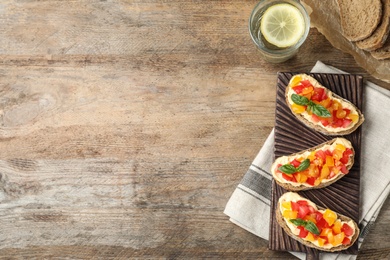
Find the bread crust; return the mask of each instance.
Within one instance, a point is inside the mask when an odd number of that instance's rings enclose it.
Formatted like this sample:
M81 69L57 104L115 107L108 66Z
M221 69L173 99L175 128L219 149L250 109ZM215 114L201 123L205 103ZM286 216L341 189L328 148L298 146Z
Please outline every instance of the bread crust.
M289 191L299 191L323 188L330 185L334 183L346 175L340 172L337 176L337 177L328 182L322 183L316 186L305 186L303 185L295 186L290 183L286 182L282 182L278 179L274 177L274 179L278 185ZM335 141L336 143L337 138L328 141L320 144L314 147L304 150L298 152L287 156L291 158L296 157L301 157L299 156L307 151L313 151L322 147L326 145L332 145ZM346 166L347 170L351 169L354 163L354 158L355 152L352 145L349 148L353 151L353 155L349 160L347 165ZM272 170L277 162L277 160L275 160L271 167L271 171L273 176L275 176L276 172Z
M318 246L314 244L309 241L304 240L298 236L294 235L288 226L280 210L280 203L279 200L277 204L276 215L276 219L278 223L287 234L292 238L298 241L306 246L317 249L322 251L333 252L344 250L348 248L354 244L358 237L360 232L358 226L355 221L354 221L350 218L344 215L340 214L336 212L337 215L339 220L349 222L347 221L352 221L354 226L355 232L351 239L351 243L348 245L340 245L336 247L329 248L329 249ZM319 210L324 210L326 209L317 205L316 205ZM301 197L304 199L309 201L308 199Z
M359 121L354 124L352 128L345 130L342 128L339 130L336 129L336 131L332 132L328 130L320 124L315 124L312 122L308 120L302 115L294 112L291 107L289 100L288 94L290 87L291 89L290 82L286 88L285 93L286 102L291 111L297 118L301 122L308 127L313 129L323 134L331 136L342 135L346 135L351 133L355 131L364 121L364 116L358 108L353 104L349 101L345 99L334 93L324 86L317 81L317 80L310 76L306 74L298 74L293 76L302 76L302 75L306 78L312 83L317 84L325 88L328 92L328 93L332 93L332 97L333 99L337 99L343 102L345 102L351 105L357 112L359 116Z

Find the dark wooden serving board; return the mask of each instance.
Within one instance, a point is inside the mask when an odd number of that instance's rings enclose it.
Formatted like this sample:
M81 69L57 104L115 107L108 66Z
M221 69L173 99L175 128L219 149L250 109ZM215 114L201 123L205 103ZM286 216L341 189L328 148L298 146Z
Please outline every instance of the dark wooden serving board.
M275 158L286 155L298 152L335 138L334 136L326 136L307 127L298 120L291 112L286 103L285 96L285 90L291 77L296 73L278 73L277 86L275 125L275 141L274 154ZM350 217L358 223L359 218L360 184L360 165L361 143L361 126L356 131L343 137L350 140L355 150L355 161L353 166L349 173L340 180L325 188L299 192L299 194L309 199L318 205L329 208L337 212ZM316 73L311 75L322 84L338 95L350 101L354 104L362 111L363 99L363 76L346 74L330 74ZM304 252L311 255L318 255L318 250L307 247L291 238L284 232L275 219L275 211L279 197L286 191L273 180L272 187L270 233L269 246L271 250L291 251ZM357 254L358 248L357 242L352 246L340 253Z

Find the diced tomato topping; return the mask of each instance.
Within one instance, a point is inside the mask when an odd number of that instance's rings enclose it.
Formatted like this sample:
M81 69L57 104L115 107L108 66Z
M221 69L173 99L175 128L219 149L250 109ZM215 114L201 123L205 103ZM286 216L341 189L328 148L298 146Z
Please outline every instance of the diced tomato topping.
M342 233L343 231L346 236L351 236L353 233L354 232L352 228L346 223L344 223L341 229Z
M294 90L296 94L301 94L303 90L305 87L305 86L301 84L299 85L298 85L294 87L293 86L293 90Z
M346 148L346 149L343 153L343 155L341 159L340 160L341 163L346 164L347 164L350 156L351 154L352 156L353 152L350 148Z
M301 164L300 163L297 159L295 159L289 164L291 164L295 167L297 167Z
M349 172L345 164L344 163L341 167L340 171L344 174L347 174Z
M302 226L301 226L296 227L300 230L299 237L304 238L308 235L308 231Z
M299 207L299 204L296 202L291 201L291 209L294 211L298 211Z
M333 155L331 151L330 150L326 150L325 153L325 155L330 156L332 157Z
M307 204L309 203L305 200L299 200L295 203L298 203L298 205L303 206L309 205Z
M305 87L307 87L312 86L311 82L308 80L302 80L300 83Z
M311 98L311 100L320 102L321 101L327 98L327 96L325 90L322 88L316 88L318 87L314 88L313 94Z
M326 159L326 155L324 151L322 150L318 150L316 153L316 157L322 159L322 160L324 163Z
M298 214L298 218L304 218L310 211L307 205L299 205Z
M347 237L345 237L342 242L343 245L349 245L351 242L351 240Z
M288 174L282 173L282 177L286 180L289 181L293 181L294 180L293 176Z
M315 210L312 206L308 205L309 212L311 213L315 213Z
M326 220L321 216L321 219L319 221L318 220L316 224L318 228L322 229L325 228L329 228L329 226Z
M321 119L321 124L326 127L327 126L330 124L329 120L325 119L323 119L322 121Z
M352 123L352 120L347 118L345 118L343 119L343 123L342 127L346 128L347 127Z
M346 108L344 108L342 109L346 112L346 116L348 116L350 114L350 110Z
M321 212L317 211L315 212L316 216L316 220L317 224L323 217L323 214Z
M315 180L316 182L316 177L311 177L307 178L307 181L306 181L309 185L314 186Z
M320 121L320 117L316 116L318 115L312 114L312 120L315 124L316 123Z

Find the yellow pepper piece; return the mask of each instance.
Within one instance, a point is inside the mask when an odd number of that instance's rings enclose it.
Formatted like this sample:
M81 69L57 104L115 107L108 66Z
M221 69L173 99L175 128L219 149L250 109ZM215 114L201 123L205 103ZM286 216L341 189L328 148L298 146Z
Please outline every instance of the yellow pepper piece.
M294 104L291 105L292 110L293 112L298 114L302 113L306 111L306 107L304 106L299 105L294 103Z
M337 149L335 149L332 153L334 159L339 160L342 158L343 154L344 151Z
M329 167L326 165L324 165L321 170L321 173L320 178L323 179L327 179L328 175L329 177L330 172Z
M343 243L341 242L343 241L345 236L344 232L340 232L342 233L333 236L334 239L333 242L330 243L334 246L337 246Z
M318 239L317 240L320 247L324 246L326 240L322 238L318 237Z
M340 151L343 152L347 149L346 148L343 144L336 144L335 149Z
M312 241L311 242L315 240L315 239L312 233L309 232L307 236L304 238L308 241Z
M346 117L350 119L351 119L353 123L357 123L359 119L359 115L357 114L350 114Z
M302 80L303 79L299 76L295 76L292 80L290 84L290 85L294 87L295 86L299 84Z
M283 201L282 204L282 208L289 210L291 210L291 202L289 201Z
M315 151L312 151L308 157L307 158L311 161L312 161L316 158L315 155Z
M337 218L337 214L333 211L329 209L326 209L324 213L323 212L323 217L330 227L331 226L332 226L336 220Z
M298 212L296 211L288 210L284 210L282 214L284 218L289 219L296 219L297 217Z
M326 158L326 163L325 164L329 167L334 166L334 161L332 156L327 155Z
M340 220L336 220L333 225L332 229L335 234L337 234L341 233L341 229L342 225Z

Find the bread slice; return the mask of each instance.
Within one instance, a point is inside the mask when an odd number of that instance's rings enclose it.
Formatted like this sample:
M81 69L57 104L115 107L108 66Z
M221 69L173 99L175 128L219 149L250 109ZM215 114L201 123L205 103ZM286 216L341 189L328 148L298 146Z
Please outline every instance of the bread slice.
M380 48L370 52L370 53L375 59L380 60L385 60L390 58L390 37L389 37L383 46Z
M334 147L338 144L342 144L343 146L352 150L352 153L348 160L347 164L345 164L347 170L349 171L352 167L354 163L354 156L355 152L351 143L347 139L343 138L335 138L331 140L323 143L316 146L287 156L283 156L276 159L273 163L271 167L271 172L276 183L280 186L287 190L292 191L300 191L314 189L318 189L323 188L332 184L342 178L345 174L340 171L331 178L322 180L316 185L312 186L308 184L299 183L287 180L282 177L280 171L278 171L278 165L293 161L294 159L298 159L303 160L308 158L311 152L315 152L319 150L324 150L325 145L326 146ZM310 163L313 165L315 160L310 160Z
M341 25L343 32L344 37L353 42L362 40L367 38L375 31L381 20L382 14L382 4L380 0L336 0L339 6Z
M346 135L351 133L357 129L364 121L364 116L358 108L354 104L332 92L328 89L320 84L317 80L310 76L305 74L297 74L292 77L286 89L285 95L287 104L291 110L291 111L297 118L299 120L308 127L313 129L326 135L332 136L339 135ZM295 112L292 106L293 102L291 98L291 93L295 92L290 90L295 86L294 83L296 81L295 77L299 77L303 80L309 80L314 87L324 88L328 96L332 99L336 100L351 110L351 114L358 114L358 119L355 123L351 123L348 127L343 127L333 128L322 124L318 122L314 122L310 117L307 112L299 113Z
M292 238L298 241L306 246L320 250L330 252L334 252L344 250L348 248L354 244L359 236L360 231L355 221L348 217L344 215L337 213L337 218L341 221L347 222L351 222L355 231L355 232L351 238L350 244L346 245L340 245L335 247L327 248L321 247L309 241L303 239L293 233L285 221L289 221L284 218L280 209L281 202L285 199L284 198L292 194L296 197L300 197L301 200L306 200L311 203L314 203L309 200L298 195L297 193L287 192L281 196L277 204L277 208L275 211L276 219L278 223L287 234ZM325 208L316 205L318 210L325 210Z
M379 25L372 35L365 39L361 41L356 42L357 47L364 50L368 51L372 51L377 49L383 46L387 39L390 31L389 32L390 24L390 0L382 0L383 12L381 21Z

